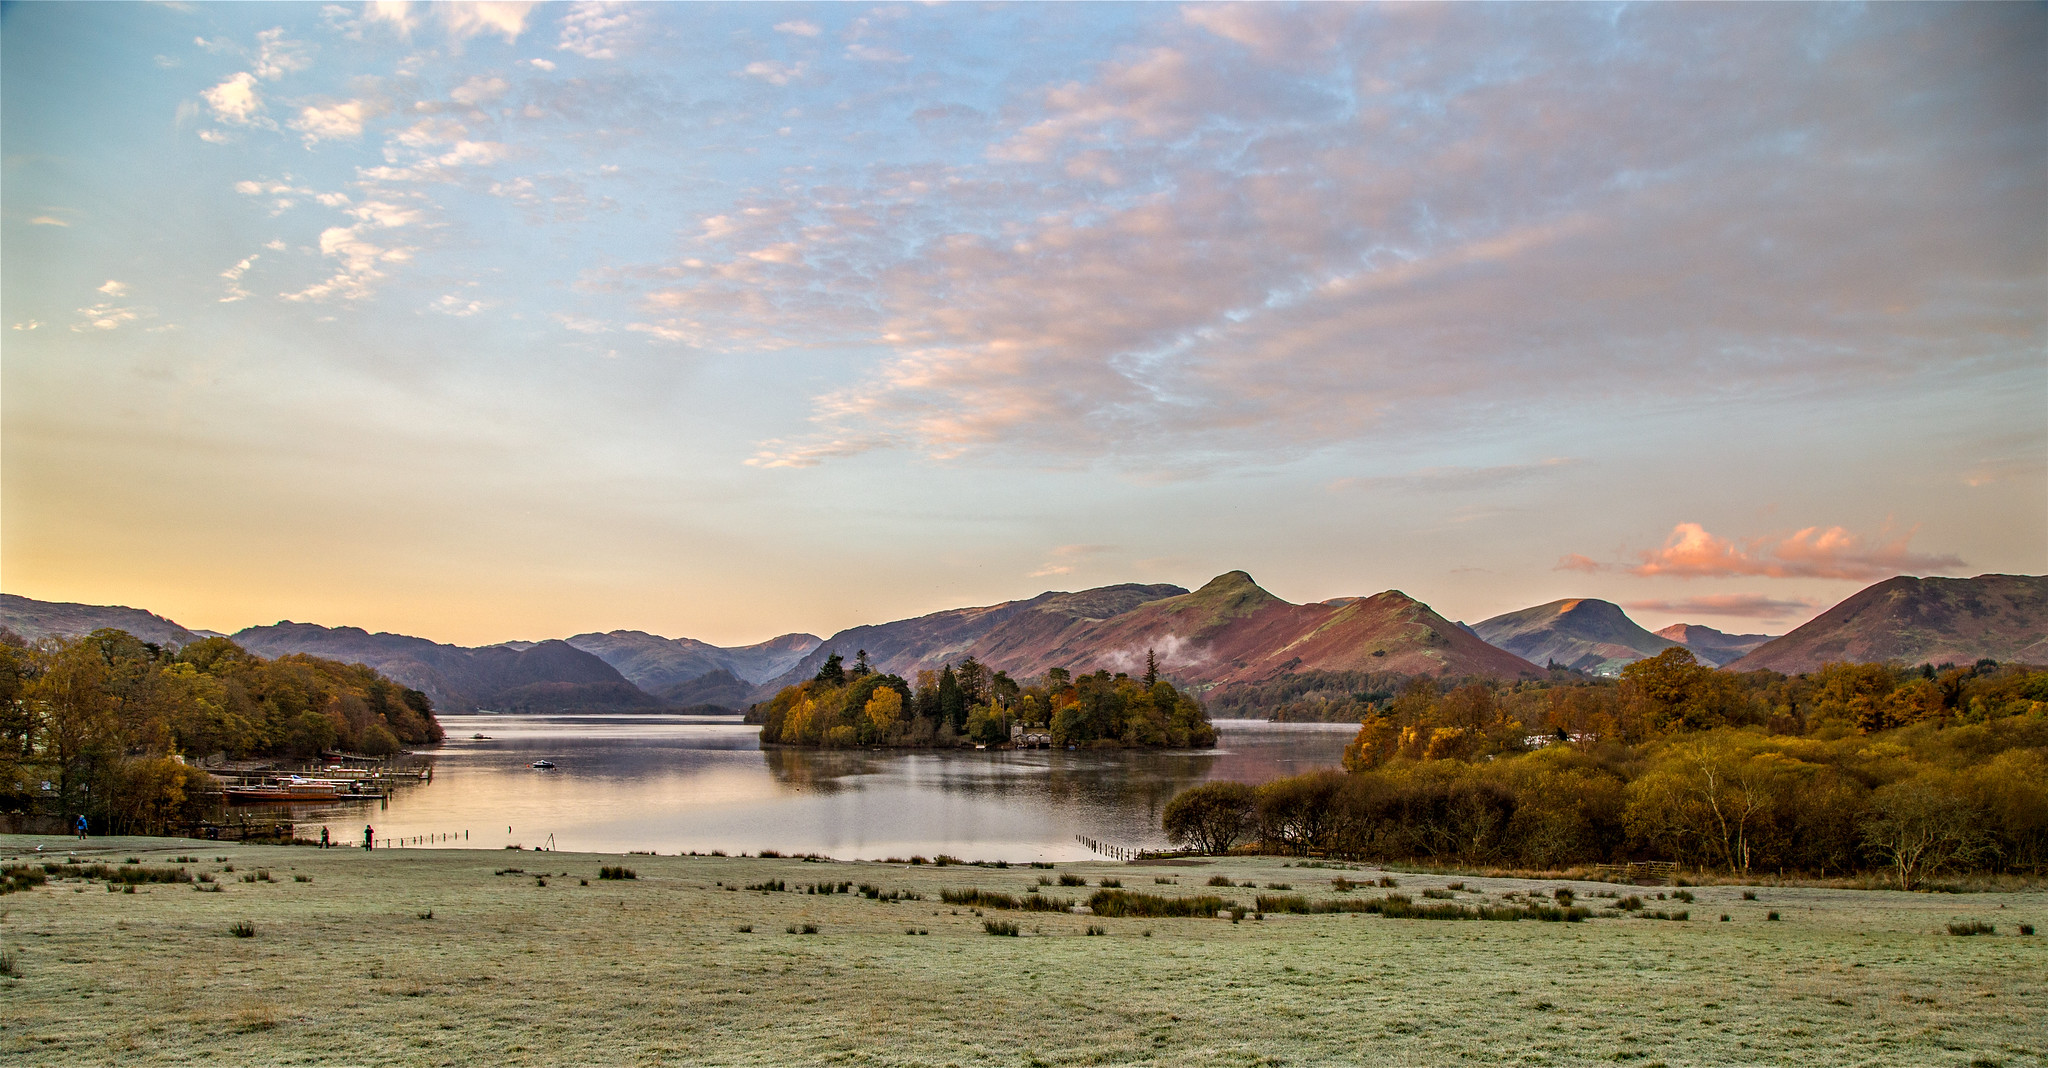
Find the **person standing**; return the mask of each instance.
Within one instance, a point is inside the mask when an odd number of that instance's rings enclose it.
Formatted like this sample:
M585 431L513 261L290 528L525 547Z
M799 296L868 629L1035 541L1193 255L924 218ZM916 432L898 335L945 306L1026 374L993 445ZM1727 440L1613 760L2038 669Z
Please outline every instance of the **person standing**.
M82 840L87 838L88 834L88 825L87 818L83 813L77 816L75 825L78 838Z
M328 827L323 825L320 838L320 844L321 848L325 849L330 847L330 835Z
M373 849L374 837L374 830L370 825L366 824L364 831L364 847L366 851Z

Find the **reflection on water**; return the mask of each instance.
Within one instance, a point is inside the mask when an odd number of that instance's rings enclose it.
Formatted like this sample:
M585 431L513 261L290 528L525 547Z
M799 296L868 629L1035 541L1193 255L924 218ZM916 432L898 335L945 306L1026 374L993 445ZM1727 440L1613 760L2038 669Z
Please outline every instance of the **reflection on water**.
M299 810L300 825L313 835L325 824L342 840L359 840L363 821L376 825L380 842L430 836L439 844L491 849L513 844L595 852L657 851L814 852L842 858L951 854L968 859L1079 860L1092 855L1074 839L1081 834L1130 846L1160 847L1159 814L1171 796L1193 784L1218 779L1254 782L1337 763L1355 726L1222 720L1217 749L1197 751L840 751L759 749L756 727L704 716L441 716L450 741L434 753L434 780L399 792L383 807L371 802ZM553 771L532 770L528 763L545 757L559 766Z

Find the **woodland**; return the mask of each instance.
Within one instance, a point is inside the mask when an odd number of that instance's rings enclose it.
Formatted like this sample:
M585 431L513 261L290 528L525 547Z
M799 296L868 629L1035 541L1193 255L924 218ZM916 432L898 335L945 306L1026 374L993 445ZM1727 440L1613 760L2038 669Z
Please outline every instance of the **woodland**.
M104 629L76 638L46 638L31 643L0 629L0 811L84 814L97 833L149 833L191 818L205 774L180 758L311 757L333 748L375 757L397 753L403 746L433 744L444 736L428 698L365 667L299 654L267 659L249 653L224 637L206 638L172 650L118 630Z
M763 744L841 748L860 746L919 747L1005 744L1011 740L1013 726L1048 731L1053 746L1095 748L1181 748L1214 746L1216 734L1201 703L1159 676L1155 659L1148 653L1146 670L1140 678L1104 670L1078 676L1057 667L1027 685L970 657L935 671L919 670L914 686L899 676L874 672L863 650L850 667L833 652L813 679L785 688L749 715L760 724Z
M1202 852L1258 851L1434 864L1550 870L1649 859L1746 877L1779 873L1833 876L1877 871L1907 889L1943 872L2040 873L2048 869L2048 671L1984 660L1970 666L1831 663L1812 675L1717 672L1676 648L1629 666L1612 682L1553 672L1551 679L1512 684L1408 678L1393 692L1363 692L1347 698L1364 713L1341 770L1311 773L1252 786L1215 782L1179 794L1163 813L1169 838Z

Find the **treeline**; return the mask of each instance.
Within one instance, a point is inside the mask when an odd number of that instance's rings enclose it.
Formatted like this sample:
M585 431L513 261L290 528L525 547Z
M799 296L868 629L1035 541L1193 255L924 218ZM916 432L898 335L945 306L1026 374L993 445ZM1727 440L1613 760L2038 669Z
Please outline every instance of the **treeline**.
M314 756L328 748L384 756L410 745L436 743L444 736L425 695L397 684L366 667L298 654L265 660L222 638L209 638L172 650L117 630L103 629L81 638L28 641L0 628L0 807L12 811L84 816L111 833L156 830L185 815L201 774L173 757Z
M1810 676L1730 675L1698 667L1682 649L1627 668L1617 684L1460 685L1447 691L1417 678L1365 719L1345 755L1346 772L1313 773L1253 787L1213 783L1181 794L1165 810L1166 831L1174 841L1212 852L1248 842L1274 852L1540 869L1652 859L1736 873L1792 871L1823 876L1885 868L1906 888L1940 870L2040 873L2048 868L2048 672L1982 662L1962 669L1835 663Z
M785 688L749 715L762 723L762 743L841 748L859 746L944 747L965 744L999 745L1010 741L1013 727L1047 730L1054 746L1183 748L1213 746L1216 734L1201 703L1159 677L1152 657L1142 678L1104 670L1078 676L1056 667L1039 679L1020 682L969 657L935 671L919 671L914 685L899 676L874 672L863 649L850 667L834 652L812 680Z

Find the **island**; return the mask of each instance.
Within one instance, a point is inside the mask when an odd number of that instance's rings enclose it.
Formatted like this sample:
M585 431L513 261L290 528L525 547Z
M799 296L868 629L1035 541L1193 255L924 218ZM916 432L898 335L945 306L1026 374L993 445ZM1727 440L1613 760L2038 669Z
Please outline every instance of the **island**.
M832 748L875 747L925 748L1050 746L1057 748L1186 748L1214 746L1217 736L1200 701L1159 677L1156 660L1149 651L1142 676L1100 670L1078 676L1063 668L1052 668L1038 679L1021 682L970 657L938 669L917 671L914 685L902 677L873 671L863 650L850 667L833 652L812 679L785 688L753 711L762 744Z

